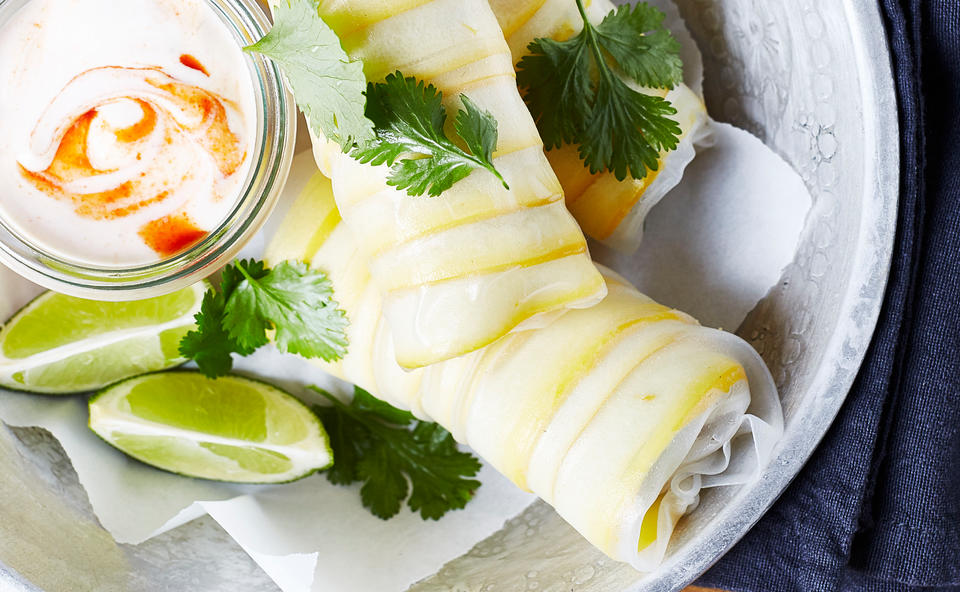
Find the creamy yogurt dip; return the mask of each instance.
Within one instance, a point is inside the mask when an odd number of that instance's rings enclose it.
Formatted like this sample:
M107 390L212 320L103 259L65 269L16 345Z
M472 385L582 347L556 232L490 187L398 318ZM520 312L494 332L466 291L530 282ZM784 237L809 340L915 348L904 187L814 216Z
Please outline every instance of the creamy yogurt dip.
M31 0L0 28L0 219L43 250L73 262L102 266L124 266L148 264L172 256L200 240L223 221L236 205L250 168L256 134L254 86L241 49L225 25L204 0Z

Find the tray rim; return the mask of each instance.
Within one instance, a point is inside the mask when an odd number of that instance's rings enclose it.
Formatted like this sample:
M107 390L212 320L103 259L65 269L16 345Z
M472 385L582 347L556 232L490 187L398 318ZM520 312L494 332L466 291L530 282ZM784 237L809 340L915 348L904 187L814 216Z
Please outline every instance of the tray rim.
M715 522L704 535L711 541L709 546L691 546L675 556L669 565L628 587L624 592L654 592L680 590L693 583L739 541L774 504L810 459L836 418L861 368L879 319L891 267L900 196L900 125L891 54L879 5L871 0L844 0L843 5L851 35L858 72L862 75L861 88L866 146L871 149L865 155L863 214L859 231L861 236L847 289L841 301L841 309L845 314L838 323L839 330L833 333L823 358L834 361L820 366L809 390L819 390L815 408L804 413L804 418L814 418L815 423L804 426L803 438L784 439L777 454L749 493L750 504L741 511Z
M818 371L811 388L821 390L822 395L815 398L819 406L810 415L820 420L806 430L803 442L788 442L781 449L777 459L790 458L789 464L773 462L761 481L750 493L755 503L745 511L717 522L711 530L711 544L706 554L704 547L690 547L697 555L679 554L669 567L657 572L655 580L643 579L623 592L679 590L690 584L723 556L771 507L810 458L836 417L857 375L877 324L886 288L893 251L899 198L899 120L890 51L885 36L877 33L885 31L879 5L871 0L844 0L843 5L851 31L859 74L864 76L861 87L865 127L872 135L874 150L868 153L866 160L872 170L873 178L866 177L864 191L874 193L875 199L865 199L860 233L873 232L872 241L861 240L851 277L862 281L851 281L842 300L842 308L847 314L845 330L834 333L825 353L825 359L834 359L834 364L824 364ZM0 561L0 590L41 591L14 569ZM851 343L858 344L855 352L846 347ZM859 307L856 319L852 318L856 303Z

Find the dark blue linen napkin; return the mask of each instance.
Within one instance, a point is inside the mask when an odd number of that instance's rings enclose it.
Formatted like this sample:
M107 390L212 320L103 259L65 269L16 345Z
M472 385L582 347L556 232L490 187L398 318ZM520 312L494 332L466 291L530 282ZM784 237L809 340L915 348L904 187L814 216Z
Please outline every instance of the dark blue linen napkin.
M833 591L895 592L921 590L960 590L960 0L881 0L899 100L901 135L901 200L892 269L879 323L859 376L834 425L800 475L757 526L697 583L701 585L742 592Z

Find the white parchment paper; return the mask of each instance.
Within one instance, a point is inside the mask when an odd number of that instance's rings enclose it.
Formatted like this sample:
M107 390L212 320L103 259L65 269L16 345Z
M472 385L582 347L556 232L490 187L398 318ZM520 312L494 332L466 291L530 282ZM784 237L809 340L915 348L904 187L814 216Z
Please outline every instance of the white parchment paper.
M533 501L489 467L482 469L477 497L465 510L450 513L439 521L426 522L408 511L385 523L361 508L358 487L333 487L322 474L282 486L237 486L184 478L159 471L129 459L102 442L87 427L86 397L51 397L0 391L0 419L9 425L45 427L58 439L70 457L100 522L118 542L138 543L208 512L285 591L400 592L471 548ZM811 200L799 176L756 138L730 126L715 123L715 145L699 153L680 184L650 213L640 253L624 256L592 244L593 257L619 271L654 299L695 315L703 324L733 330L778 280L782 270L792 259ZM309 398L305 385L316 384L341 393L346 387L303 360L268 349L238 362L237 371L272 381L297 396ZM245 249L244 256L258 256L288 207L314 170L308 158L298 158L279 208L258 237ZM667 22L682 43L687 85L699 90L702 78L701 57L669 0L656 1L668 14ZM41 290L0 266L0 319L5 319Z
M706 325L734 331L757 303L779 280L783 267L793 258L811 203L806 187L792 168L754 136L731 125L713 122L713 146L701 150L687 169L681 183L652 210L646 221L644 240L638 253L626 255L591 243L594 258L623 274L643 292L658 301L689 313Z

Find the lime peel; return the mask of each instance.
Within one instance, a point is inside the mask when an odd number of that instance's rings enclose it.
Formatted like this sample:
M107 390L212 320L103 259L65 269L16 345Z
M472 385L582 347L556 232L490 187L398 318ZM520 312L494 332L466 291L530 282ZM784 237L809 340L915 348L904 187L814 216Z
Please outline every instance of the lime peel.
M192 292L193 305L177 311L177 317L158 323L142 322L147 314L142 310L130 327L114 328L101 333L97 332L96 317L85 319L92 327L88 336L23 357L7 357L4 345L7 338L16 331L18 324L36 313L49 320L49 331L57 331L56 316L44 308L53 306L52 299L65 300L67 305L75 299L50 292L46 292L26 305L0 328L0 387L49 394L64 394L94 390L123 379L146 372L161 370L184 364L187 360L177 352L172 355L169 347L165 347L164 340L169 333L177 333L194 326L194 316L199 310L207 284L202 282L181 291ZM168 295L142 301L145 309L173 295ZM56 307L69 316L70 310L64 307L65 302L58 302ZM111 303L102 303L103 315L110 314ZM117 324L116 316L104 320L104 324ZM158 306L156 313L162 319L163 310ZM129 308L131 303L121 303L116 306Z
M327 434L316 415L295 397L267 383L233 375L213 380L195 371L175 371L149 374L129 379L105 389L89 401L90 417L89 426L99 437L128 455L157 468L186 476L242 483L278 483L296 480L333 465L333 455ZM199 429L188 429L137 416L127 397L145 382L150 382L149 394L164 399L164 383L178 390L176 400L183 405L185 389L197 394L193 411L200 417L210 417L210 432L224 432L224 426L214 423L226 417L237 417L236 409L225 410L225 405L234 405L229 396L230 388L254 389L262 395L266 411L264 425L295 425L304 436L297 442L279 443L272 441L285 435L268 429L265 438L227 437ZM215 392L223 396L211 397L202 395Z

